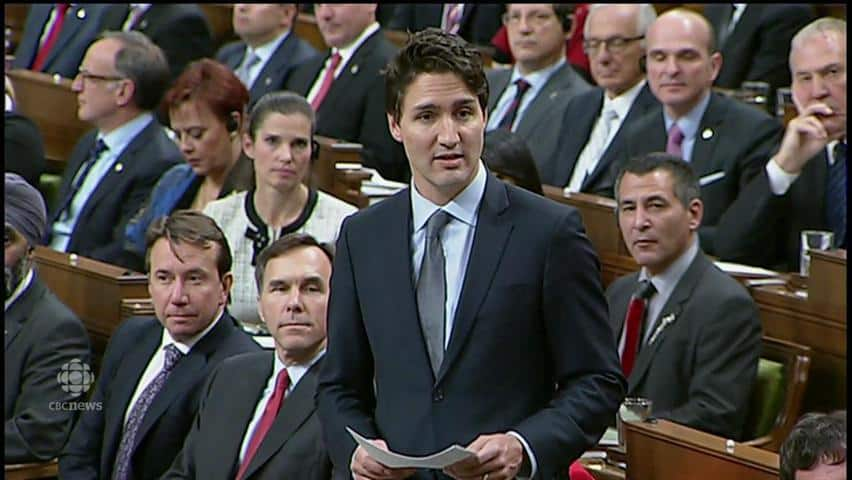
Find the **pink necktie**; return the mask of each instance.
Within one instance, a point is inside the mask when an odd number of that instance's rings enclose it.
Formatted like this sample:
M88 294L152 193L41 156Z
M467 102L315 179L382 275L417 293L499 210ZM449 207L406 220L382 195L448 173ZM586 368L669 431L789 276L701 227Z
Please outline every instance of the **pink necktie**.
M56 16L47 36L38 53L32 65L31 70L36 71L41 71L52 49L58 38L65 20L67 10L71 5L67 3L61 3L56 5Z
M289 386L290 380L288 374L287 369L283 368L278 375L274 391L267 403L263 414L253 433L248 446L246 454L239 468L236 478L238 480L242 479L253 457L256 453L263 439L268 432L275 420L283 402L285 392Z
M682 142L684 138L684 134L677 124L674 122L668 132L668 138L666 148L666 153L677 156L682 157Z
M311 103L312 108L317 111L325 98L334 80L334 74L342 59L339 53L335 52L331 57L331 62L327 70L321 84L320 89L313 101Z

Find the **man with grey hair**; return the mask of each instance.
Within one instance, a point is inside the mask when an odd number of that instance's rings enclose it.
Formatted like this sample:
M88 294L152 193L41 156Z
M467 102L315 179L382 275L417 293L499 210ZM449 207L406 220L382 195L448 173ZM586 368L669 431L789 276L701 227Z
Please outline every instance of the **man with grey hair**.
M162 173L182 160L180 152L151 113L157 106L169 81L168 65L163 52L142 33L131 32L105 32L89 47L72 84L73 91L77 93L79 119L93 124L96 128L81 138L68 159L56 203L51 210L49 244L55 250L75 253L110 263L125 265L127 261L122 260L124 224L137 212Z
M5 379L4 384L5 464L46 461L56 457L66 442L76 416L75 410L63 406L78 399L91 383L89 374L90 346L86 331L80 320L38 279L32 260L34 246L42 244L46 214L41 194L17 174L6 173L4 201L5 227ZM81 376L74 382L69 376L72 371Z
M642 61L645 51L645 33L657 16L652 4L594 4L590 8L584 27L584 49L589 57L592 76L599 87L576 97L569 103L562 117L561 125L571 127L564 128L557 149L546 161L540 172L543 183L566 188L566 192L586 192L612 197L614 176L623 157L621 153L624 131L641 116L659 104L646 84Z
M730 208L736 213L718 225L717 252L721 258L783 270L796 270L799 264L800 240L802 230L828 230L834 232L834 246L846 249L846 148L847 144L846 93L846 21L827 17L815 20L798 32L791 42L790 67L793 79L792 94L799 115L788 123L780 147L757 176L743 190L738 201Z

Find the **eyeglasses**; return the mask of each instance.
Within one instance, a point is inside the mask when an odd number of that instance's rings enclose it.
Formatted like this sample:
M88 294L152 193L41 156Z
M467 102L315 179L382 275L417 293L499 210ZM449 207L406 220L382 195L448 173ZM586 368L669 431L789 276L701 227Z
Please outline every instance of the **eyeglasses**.
M606 50L607 50L611 53L620 53L626 48L628 44L644 38L644 35L640 35L633 37L623 37L617 36L602 40L594 39L588 39L583 41L583 48L585 53L590 56L597 53L600 45L604 45Z
M555 17L555 14L542 11L535 11L524 17L518 12L511 13L504 13L502 17L503 23L507 25L516 26L520 23L523 17L528 25L536 27L543 25L552 18Z
M93 74L83 69L79 69L77 75L77 76L82 78L84 80L113 81L117 81L126 79L128 77L120 76L108 76Z

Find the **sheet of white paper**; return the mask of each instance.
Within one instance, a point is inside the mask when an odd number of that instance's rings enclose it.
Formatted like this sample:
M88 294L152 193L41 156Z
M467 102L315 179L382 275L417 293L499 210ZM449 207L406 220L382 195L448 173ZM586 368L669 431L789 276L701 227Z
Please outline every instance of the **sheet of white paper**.
M440 452L431 455L420 457L408 456L381 449L347 426L347 430L355 440L373 459L386 466L392 468L417 468L442 469L464 459L476 455L471 451L466 449L458 445L453 445Z
M603 436L598 443L598 445L605 446L613 446L618 445L618 432L616 428L608 427L605 432Z
M731 275L741 275L751 277L775 277L779 276L779 273L774 271L758 267L754 267L735 263L716 261L715 264L721 270Z

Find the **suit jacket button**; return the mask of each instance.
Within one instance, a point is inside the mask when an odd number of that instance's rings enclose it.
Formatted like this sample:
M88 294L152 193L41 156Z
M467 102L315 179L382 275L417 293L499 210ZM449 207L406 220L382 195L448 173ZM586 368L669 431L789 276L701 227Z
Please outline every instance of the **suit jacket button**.
M433 393L433 402L439 402L443 401L444 397L442 389L436 389Z

